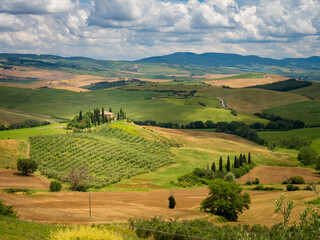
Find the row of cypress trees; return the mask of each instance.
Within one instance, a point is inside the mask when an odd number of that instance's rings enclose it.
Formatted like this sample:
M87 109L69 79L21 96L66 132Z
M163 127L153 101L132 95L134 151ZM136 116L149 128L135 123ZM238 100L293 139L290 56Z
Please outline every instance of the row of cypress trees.
M245 164L252 164L251 155L250 151L248 154L248 160L245 154L240 154L239 157L235 156L234 158L234 162L231 167L231 163L229 155L228 155L226 167L225 168L227 172L230 172L231 170L231 168L239 168L243 166ZM223 170L223 160L221 156L220 155L219 163L219 167L218 171L222 172ZM215 172L216 172L217 169L216 168L215 162L213 162L211 168L212 171ZM206 167L209 168L209 167L210 166Z

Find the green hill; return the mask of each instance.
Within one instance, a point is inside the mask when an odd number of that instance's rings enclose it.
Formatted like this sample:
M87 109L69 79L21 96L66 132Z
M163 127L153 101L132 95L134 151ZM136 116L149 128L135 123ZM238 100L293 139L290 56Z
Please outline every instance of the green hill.
M30 137L31 149L30 158L38 162L41 173L48 176L62 180L70 169L74 166L78 166L79 169L88 165L94 181L88 185L95 187L101 187L115 183L127 178L130 178L136 175L153 171L163 166L173 163L172 156L167 144L151 141L118 128L105 127L101 127L91 132L81 133L75 133Z

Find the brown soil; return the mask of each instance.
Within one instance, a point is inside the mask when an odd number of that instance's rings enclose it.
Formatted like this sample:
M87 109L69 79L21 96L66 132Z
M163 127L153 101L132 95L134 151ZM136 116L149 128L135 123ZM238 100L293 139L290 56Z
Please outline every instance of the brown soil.
M276 82L281 81L287 80L288 78L283 77L275 75L268 74L261 78L252 78L244 79L246 78L240 79L228 79L220 80L206 81L204 82L213 86L228 86L232 88L240 88L252 86L259 85L267 84Z
M35 175L25 176L21 175L19 171L15 170L7 169L0 169L0 189L9 188L24 188L35 189L48 190L49 188L49 181L44 178L40 176Z
M256 178L258 178L262 184L266 184L281 183L285 181L289 178L293 176L299 176L303 177L305 182L308 183L312 182L317 183L320 181L320 175L315 170L306 168L296 167L285 167L265 166L260 166L253 169L247 174L238 179L237 178L237 183L239 183L243 184L249 181L253 181Z

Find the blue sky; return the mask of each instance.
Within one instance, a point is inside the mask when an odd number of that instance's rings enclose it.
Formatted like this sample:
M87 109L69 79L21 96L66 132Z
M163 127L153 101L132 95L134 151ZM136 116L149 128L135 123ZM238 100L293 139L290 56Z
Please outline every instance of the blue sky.
M54 54L64 56L83 56L101 59L116 59L129 60L158 55L163 55L181 51L200 53L209 52L221 52L277 58L320 56L320 0L172 0L27 0L0 0L0 52L11 52L45 54Z

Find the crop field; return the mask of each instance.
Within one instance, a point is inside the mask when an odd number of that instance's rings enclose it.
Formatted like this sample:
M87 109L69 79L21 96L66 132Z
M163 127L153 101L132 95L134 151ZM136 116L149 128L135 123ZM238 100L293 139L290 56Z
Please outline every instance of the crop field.
M40 164L39 168L42 174L62 180L71 167L76 166L80 168L87 165L94 176L94 186L97 187L105 186L139 174L150 172L169 164L173 164L172 155L168 147L162 144L150 141L117 128L104 127L96 130L92 133L72 133L61 135L39 136L30 138L31 148L30 157Z
M11 168L15 169L16 167L16 161L20 158L25 158L27 153L28 144L23 140L15 140L1 139L0 142L0 168Z
M258 136L263 139L271 143L275 142L276 144L279 139L279 135L281 137L298 137L300 136L310 138L312 141L311 147L315 148L316 150L320 151L320 129L319 127L317 128L311 128L297 129L289 131L282 131L258 132Z
M287 105L281 106L280 106L266 110L264 111L270 114L278 115L283 117L286 118L305 121L304 122L308 125L318 125L320 122L320 102L318 101L307 101L305 102L301 102L293 104L292 103Z

